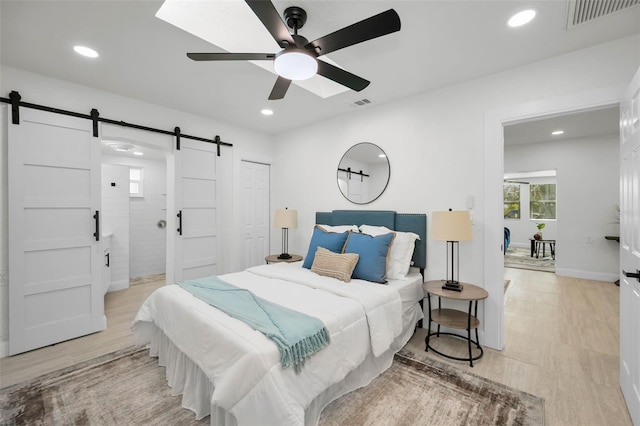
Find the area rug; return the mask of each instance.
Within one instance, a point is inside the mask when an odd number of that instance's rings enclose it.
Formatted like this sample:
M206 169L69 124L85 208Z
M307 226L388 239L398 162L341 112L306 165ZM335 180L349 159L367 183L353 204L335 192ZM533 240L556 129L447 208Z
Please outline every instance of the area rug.
M320 425L392 425L396 426L431 425L455 426L472 425L544 425L544 399L529 394L463 371L429 357L403 349L397 354L391 367L366 387L354 391L328 405L322 413Z
M194 413L181 407L181 396L172 396L166 381L164 368L157 366L157 359L149 357L148 350L131 348L119 351L0 390L0 425L7 425L204 425L209 424L209 417L196 422ZM396 355L393 366L366 387L352 392L333 402L323 411L320 426L343 425L542 425L544 420L544 400L456 369L438 361L420 358L407 350Z
M504 256L504 266L512 268L534 270L548 272L555 272L555 261L551 256L548 249L547 252L547 256L543 257L541 254L539 258L530 255L531 253L530 248L516 247L509 247Z

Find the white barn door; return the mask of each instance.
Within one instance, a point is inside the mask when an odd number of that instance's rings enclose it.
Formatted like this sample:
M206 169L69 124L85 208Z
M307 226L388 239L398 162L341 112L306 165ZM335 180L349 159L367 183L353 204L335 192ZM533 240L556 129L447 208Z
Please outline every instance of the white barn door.
M102 254L98 234L100 202L100 141L91 134L92 121L52 113L20 108L20 125L8 124L9 276L9 353L12 355L105 329L104 302L101 282ZM11 110L7 123L11 123Z
M640 255L640 70L639 68L621 105L620 149L621 159L621 214L620 257L622 273L620 280L620 382L622 391L634 424L640 425Z
M264 264L266 255L268 257L270 222L270 208L269 204L270 196L270 165L252 162L242 160L242 212L243 222L242 269Z
M175 151L174 159L175 163L175 219L176 227L175 231L174 275L173 280L178 281L218 274L217 201L217 148L214 144L182 139L180 149Z

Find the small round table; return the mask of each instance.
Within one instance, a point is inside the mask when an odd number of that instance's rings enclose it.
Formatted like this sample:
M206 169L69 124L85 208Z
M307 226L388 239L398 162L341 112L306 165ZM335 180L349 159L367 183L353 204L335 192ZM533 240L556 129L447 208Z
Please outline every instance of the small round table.
M483 350L479 343L478 332L478 327L480 322L477 316L477 307L478 301L488 298L488 292L482 288L468 283L460 283L463 287L462 291L454 291L441 288L445 282L443 280L423 282L423 290L428 301L429 317L428 333L425 339L426 346L425 351L431 350L440 355L447 358L462 361L468 361L473 368L473 361L480 359L483 355ZM469 356L466 358L456 357L442 353L430 346L430 337L434 335L438 337L442 334L454 336L463 339L467 341ZM468 312L464 312L459 310L442 308L441 303L442 298L454 300L461 300L469 302ZM463 329L467 331L467 336L445 332L440 332L441 325L457 329ZM438 296L438 308L431 310L431 296ZM473 342L480 351L480 353L474 357L472 353L472 344ZM431 331L431 323L434 322L438 325L436 333ZM475 342L471 337L471 330L475 328Z
M291 255L291 258L285 259L279 258L279 254L270 255L264 258L267 264L273 263L284 262L288 263L300 261L303 259L302 256L294 254Z

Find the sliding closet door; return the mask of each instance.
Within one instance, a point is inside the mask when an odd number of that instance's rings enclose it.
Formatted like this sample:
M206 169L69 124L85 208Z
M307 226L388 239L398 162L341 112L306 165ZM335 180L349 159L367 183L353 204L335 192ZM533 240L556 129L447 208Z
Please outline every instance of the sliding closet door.
M98 331L105 328L103 297L101 282L102 258L98 233L100 202L100 141L91 134L92 121L23 108L20 111L20 125L8 124L9 242L9 353L16 354ZM11 123L11 111L7 123Z
M218 212L216 198L217 200L217 162L216 145L183 139L179 150L175 150L175 212L176 218L174 264L174 280L179 281L213 275L217 273L218 253L217 222Z

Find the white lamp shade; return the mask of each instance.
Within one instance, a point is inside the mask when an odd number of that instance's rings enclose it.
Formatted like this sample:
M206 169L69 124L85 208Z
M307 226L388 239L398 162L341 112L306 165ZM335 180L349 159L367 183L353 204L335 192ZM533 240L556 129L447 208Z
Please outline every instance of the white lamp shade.
M472 231L471 220L469 211L440 211L432 213L431 224L431 239L442 241L465 241L472 240Z
M308 54L301 51L286 51L276 57L274 61L274 69L278 75L290 80L305 80L314 76L317 72L318 65L317 60Z
M278 209L275 211L274 222L274 227L279 228L289 228L287 229L297 228L297 210L285 209Z

